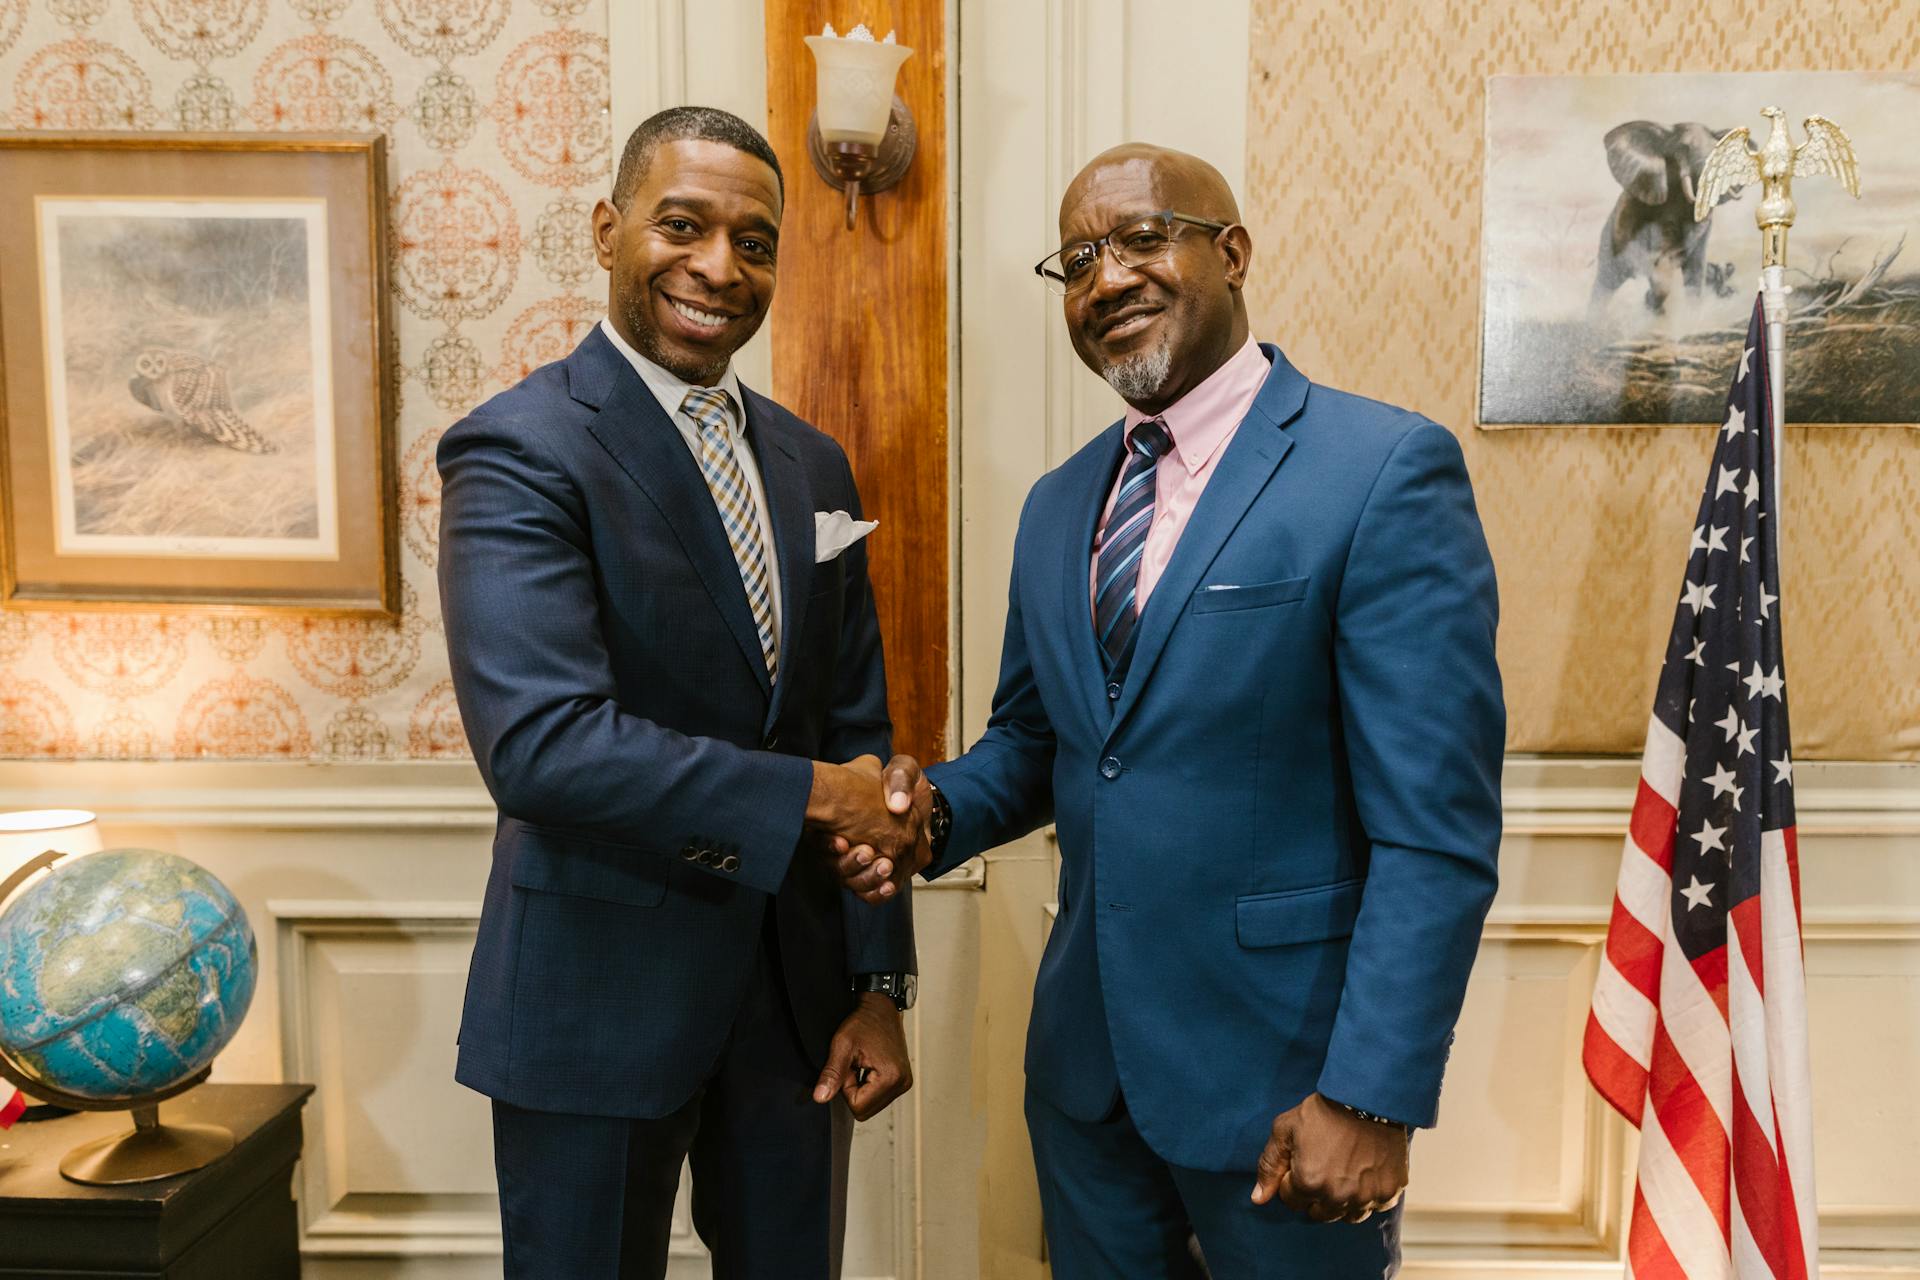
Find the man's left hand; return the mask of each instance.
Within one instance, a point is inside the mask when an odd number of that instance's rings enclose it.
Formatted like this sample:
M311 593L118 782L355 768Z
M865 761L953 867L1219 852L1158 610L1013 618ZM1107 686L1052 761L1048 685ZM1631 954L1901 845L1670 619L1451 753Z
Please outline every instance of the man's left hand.
M1361 1118L1315 1093L1290 1110L1277 1116L1259 1162L1252 1200L1264 1205L1277 1194L1287 1206L1317 1222L1362 1222L1373 1213L1389 1209L1400 1200L1410 1175L1408 1134L1398 1126Z
M912 1072L901 1015L891 999L880 993L863 993L855 1010L839 1027L830 1045L829 1055L812 1095L816 1103L827 1103L844 1094L856 1120L870 1120L912 1087Z

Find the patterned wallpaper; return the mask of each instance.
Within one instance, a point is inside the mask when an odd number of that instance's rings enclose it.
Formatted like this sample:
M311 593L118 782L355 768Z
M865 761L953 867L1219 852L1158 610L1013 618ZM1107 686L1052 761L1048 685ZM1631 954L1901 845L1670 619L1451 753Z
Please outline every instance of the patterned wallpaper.
M441 432L474 404L570 349L604 311L604 280L593 258L587 215L611 174L606 0L0 0L0 123L15 129L86 129L382 131L389 137L389 237L399 371L399 521L404 607L399 623L152 613L0 612L0 756L79 758L238 757L360 759L457 756L467 753L450 685L435 588L439 484L432 457Z
M1409 0L1253 0L1246 216L1257 246L1250 300L1256 331L1279 342L1311 377L1418 409L1453 428L1464 444L1499 572L1503 610L1501 646L1513 750L1635 753L1640 749L1711 443L1708 429L1478 431L1474 425L1484 78L1495 73L1609 73L1690 70L1898 70L1920 65L1920 28L1909 4L1873 0L1781 7L1754 0L1627 0L1608 6L1557 0L1422 4ZM1797 755L1841 759L1920 759L1920 431L1897 427L1794 429L1790 424L1782 479L1786 645ZM1861 156L1862 191L1871 197L1875 157ZM1825 107L1782 102L1793 122Z

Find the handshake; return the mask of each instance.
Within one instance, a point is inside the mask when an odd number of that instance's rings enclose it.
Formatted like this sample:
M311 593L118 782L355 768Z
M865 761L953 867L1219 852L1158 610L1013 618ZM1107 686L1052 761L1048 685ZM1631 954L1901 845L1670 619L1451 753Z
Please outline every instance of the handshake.
M824 855L831 861L845 888L870 904L882 904L898 896L913 876L933 860L926 829L932 808L932 790L915 758L898 754L883 767L876 756L866 754L842 766L816 761L805 821L808 828L821 839Z

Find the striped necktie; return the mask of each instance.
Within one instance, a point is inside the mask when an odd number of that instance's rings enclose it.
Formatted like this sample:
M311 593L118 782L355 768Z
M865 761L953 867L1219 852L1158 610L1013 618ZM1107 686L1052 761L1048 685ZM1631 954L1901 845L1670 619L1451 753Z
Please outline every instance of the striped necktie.
M1094 617L1096 632L1110 669L1120 661L1136 626L1138 615L1136 601L1140 559L1152 524L1156 490L1157 461L1172 448L1172 439L1162 418L1141 421L1128 435L1126 464L1111 513L1095 547L1097 589L1095 594Z
M695 387L687 392L681 410L699 429L698 462L722 520L738 566L770 679L777 675L778 645L775 631L768 558L755 505L732 441L733 401L724 389Z

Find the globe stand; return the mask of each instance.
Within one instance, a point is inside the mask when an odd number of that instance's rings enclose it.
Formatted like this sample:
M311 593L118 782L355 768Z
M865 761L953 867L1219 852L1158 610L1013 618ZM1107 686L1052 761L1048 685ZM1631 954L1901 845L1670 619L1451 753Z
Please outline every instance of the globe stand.
M125 1185L175 1176L204 1167L231 1150L236 1143L230 1130L209 1124L165 1125L158 1118L158 1104L204 1082L210 1076L210 1066L163 1090L134 1099L100 1100L62 1090L37 1079L0 1049L0 1078L39 1100L78 1111L132 1110L135 1127L132 1131L85 1143L69 1152L61 1161L60 1171L68 1180L87 1185ZM62 854L51 850L32 859L0 884L0 903L36 872L51 866Z
M133 1107L134 1130L81 1145L68 1152L59 1165L62 1175L72 1181L88 1185L107 1186L131 1184L173 1176L202 1168L229 1152L236 1143L231 1131L221 1126L201 1124L161 1124L157 1104Z

